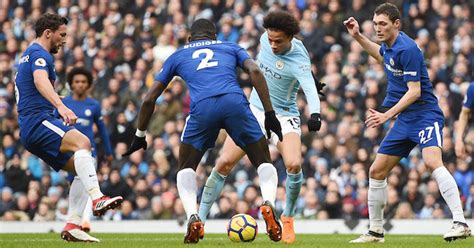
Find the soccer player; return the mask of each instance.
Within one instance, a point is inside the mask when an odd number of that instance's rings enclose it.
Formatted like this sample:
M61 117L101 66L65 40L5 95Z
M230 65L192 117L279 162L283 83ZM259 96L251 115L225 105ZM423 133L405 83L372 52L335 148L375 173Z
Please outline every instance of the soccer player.
M102 118L100 102L88 97L88 91L92 85L93 79L92 73L84 68L77 67L72 69L67 76L67 81L73 94L63 99L63 103L76 114L78 118L74 126L78 131L87 136L91 145L91 154L95 159L95 165L97 170L97 161L96 146L93 129L93 125L96 124L102 140L105 150L106 159L111 162L113 158L113 154L108 133ZM82 230L89 232L90 230L90 224L92 200L89 197L82 218Z
M264 18L263 27L267 30L260 38L260 51L257 57L258 62L267 82L272 104L275 109L279 121L282 127L283 141L279 141L275 136L268 137L282 155L287 170L286 191L286 202L284 211L281 216L283 227L282 240L286 243L293 243L295 239L294 224L295 204L299 194L303 180L303 176L301 168L301 142L300 115L296 102L296 97L300 84L303 89L311 112L311 117L307 123L309 131L317 131L321 128L320 111L320 101L311 71L311 62L307 51L302 42L293 37L300 32L297 20L290 13L283 11L275 11L270 13ZM227 138L214 168L206 183L203 194L199 211L200 218L205 221L212 205L221 192L225 179L239 160L245 155L244 151L235 144L232 139ZM261 128L264 129L264 112L258 96L253 90L250 97L250 107L259 122Z
M443 165L441 148L443 135L444 116L433 93L432 85L429 79L423 55L415 42L403 32L399 31L401 23L399 11L395 5L389 3L385 3L378 6L374 11L373 22L379 44L372 41L360 33L358 23L352 16L343 22L350 35L373 57L380 63L383 63L388 80L387 94L382 105L389 109L383 113L370 108L365 122L368 128L376 128L391 119L397 116L394 124L382 142L375 159L369 170L369 189L368 194L369 216L369 232L350 242L355 243L384 242L383 217L383 209L387 199L387 183L386 178L391 169L398 164L402 157L407 157L412 149L417 145L421 147L424 163L431 171L439 187L441 194L449 207L453 217L452 229L444 235L444 239L448 241L468 237L471 232L465 221L457 185L453 177Z
M457 126L455 130L455 152L458 157L464 159L466 156L466 150L464 144L464 132L468 123L468 121L471 115L471 110L474 109L474 83L471 83L468 88L465 96L462 109L460 113Z
M154 109L155 102L175 75L180 76L188 85L191 98L190 112L181 136L181 142L179 150L177 182L178 192L188 218L188 228L184 239L184 243L197 243L203 236L203 224L197 213L197 183L195 170L207 149L213 147L221 127L225 129L238 145L246 152L253 165L257 168L263 191L262 193L264 202L261 208L273 220L266 223L272 225L270 237L275 240L281 239L281 229L272 208L271 199L275 199L277 175L276 170L272 164L266 139L249 107L249 103L237 81L235 70L238 65L250 74L252 82L258 93L265 109L265 128L268 135L272 130L282 140L281 128L271 104L265 79L260 70L244 49L235 44L216 40L216 28L213 23L205 19L199 19L192 24L190 31L191 35L188 44L178 50L165 61L162 71L155 78L155 82L147 94L140 109L136 134L129 149L123 156L126 156L142 148L146 149L145 133Z
M77 175L71 184L69 195L70 216L61 234L62 238L68 241L98 242L100 241L81 230L81 219L88 197L93 199L92 207L94 215L103 215L107 209L115 208L121 204L122 200L120 196L112 198L103 195L99 187L93 158L91 154L91 144L87 137L72 127L77 122L77 117L73 111L66 107L54 89L53 84L56 79L53 54L57 53L65 42L68 19L55 14L44 14L35 22L36 39L26 50L20 58L15 83L16 98L21 141L27 150L39 157L57 171L61 169ZM62 119L54 118L54 112L55 108Z

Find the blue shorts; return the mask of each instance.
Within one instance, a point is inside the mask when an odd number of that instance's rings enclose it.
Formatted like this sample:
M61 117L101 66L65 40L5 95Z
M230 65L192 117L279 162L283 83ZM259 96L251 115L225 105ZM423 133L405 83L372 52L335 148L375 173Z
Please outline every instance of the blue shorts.
M50 165L55 171L58 171L64 167L68 161L73 155L73 153L64 153L60 152L60 148L62 140L66 132L70 131L73 127L64 125L61 120L49 115L33 115L35 116L20 117L20 135L21 141L27 150L40 158L46 163Z
M389 131L387 135L382 142L378 151L378 153L403 157L407 157L412 149L417 145L422 149L426 147L437 146L441 148L443 143L443 134L442 130L444 126L444 116L442 112L439 108L432 110L416 111L402 112L397 118L393 126Z
M186 123L181 138L181 142L187 144L191 145L196 149L200 151L205 151L213 146L221 128L225 129L229 135L238 146L243 147L256 142L264 136L256 119L249 107L249 103L244 95L232 93L233 94L225 94L203 99L191 107L190 114L187 118Z

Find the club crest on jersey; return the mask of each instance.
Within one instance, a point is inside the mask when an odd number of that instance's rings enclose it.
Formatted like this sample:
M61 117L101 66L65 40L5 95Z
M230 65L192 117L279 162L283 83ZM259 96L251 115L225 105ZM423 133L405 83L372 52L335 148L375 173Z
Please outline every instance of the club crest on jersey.
M277 60L276 63L276 68L280 70L282 70L284 67L284 62L280 60Z
M390 58L389 62L391 66L394 66L394 62L393 58Z
M42 67L46 66L46 62L45 59L41 58L39 58L35 61L35 65L37 66L41 66Z
M92 113L90 109L86 109L85 111L85 115L87 116L91 116Z

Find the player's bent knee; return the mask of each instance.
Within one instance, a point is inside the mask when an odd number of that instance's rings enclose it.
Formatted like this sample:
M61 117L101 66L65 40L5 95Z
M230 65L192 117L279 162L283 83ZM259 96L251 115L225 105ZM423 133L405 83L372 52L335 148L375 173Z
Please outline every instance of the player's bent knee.
M382 180L386 178L388 173L384 168L380 166L372 165L369 170L369 177L373 179Z
M233 162L235 161L231 161L227 158L223 157L219 157L216 162L216 169L219 174L224 175L229 175L235 163Z
M293 162L288 163L286 167L288 172L294 174L296 174L300 172L301 170L301 164L297 161Z

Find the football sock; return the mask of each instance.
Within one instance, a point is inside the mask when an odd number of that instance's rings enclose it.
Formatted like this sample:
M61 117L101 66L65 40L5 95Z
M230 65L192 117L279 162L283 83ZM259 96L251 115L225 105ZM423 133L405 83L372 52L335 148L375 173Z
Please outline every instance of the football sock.
M216 168L214 168L211 173L207 180L203 190L201 202L199 208L199 216L204 223L207 219L208 214L210 209L217 198L219 197L225 182L226 176L222 175L217 172Z
M257 169L262 196L263 200L266 201L268 200L274 207L275 204L276 194L278 182L278 178L276 169L275 168L272 164L268 163L262 163Z
M457 221L459 222L466 223L463 213L463 211L461 203L460 196L457 185L453 177L445 167L441 166L433 171L432 175L435 179L437 183L442 196L447 204L452 213L453 221Z
M370 222L369 230L378 233L383 233L383 217L384 207L386 203L387 199L387 180L378 180L370 178L369 181L368 199L369 217L369 224Z
M85 190L84 186L77 175L70 185L69 196L68 223L72 223L77 225L81 225L82 215L86 206L87 202L90 198Z
M74 165L76 173L80 180L83 184L85 189L93 200L97 199L103 196L103 195L99 187L98 179L96 173L94 159L91 155L90 151L83 149L74 152Z
M92 200L84 190L84 193L88 196L87 199L88 199L86 203L82 218L82 221L85 222L90 222L92 214Z
M284 210L283 215L289 217L293 217L295 214L295 205L299 195L303 180L303 174L301 170L300 169L300 173L294 174L287 172L286 189L286 205Z
M190 216L197 213L197 184L196 173L193 169L189 168L181 169L177 174L177 189L188 219L190 219Z

